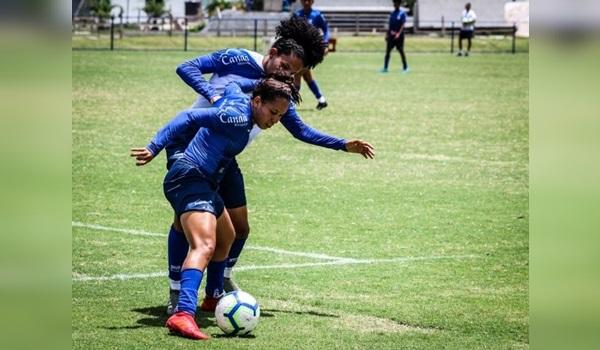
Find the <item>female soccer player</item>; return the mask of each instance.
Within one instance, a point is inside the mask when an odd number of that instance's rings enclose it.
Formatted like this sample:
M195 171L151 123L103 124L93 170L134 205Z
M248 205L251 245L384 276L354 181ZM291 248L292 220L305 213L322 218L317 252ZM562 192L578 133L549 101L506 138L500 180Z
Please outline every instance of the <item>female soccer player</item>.
M185 62L177 68L178 75L200 95L193 107L208 107L220 99L225 85L232 81L237 81L241 78L256 79L275 72L294 74L303 67L313 67L322 61L324 52L321 44L323 38L317 29L298 17L283 21L276 29L277 39L265 58L257 53L241 49L231 49L223 50ZM231 248L225 272L225 290L230 291L239 289L231 278L231 271L242 251L250 230L249 226L243 175L234 159L224 172L219 191L235 229L236 239ZM282 125L297 139L312 144L332 149L358 153L370 158L374 155L372 145L360 140L347 140L327 135L305 124L297 113L293 103L281 120ZM167 313L172 313L177 302L180 286L180 269L188 249L187 242L183 236L181 228L176 219L169 232L168 247L168 257L170 288ZM168 159L167 168L180 156L187 146L194 131L189 136L181 135L165 147ZM213 311L219 296L207 294L201 306L202 310ZM250 142L259 134L260 128L255 127L250 134ZM204 80L202 74L213 73L209 81Z
M326 55L329 41L329 35L328 26L324 16L322 15L320 11L313 9L314 0L302 0L302 4L303 8L295 12L292 16L299 18L303 18L309 23L322 31L323 35L322 43ZM322 93L315 79L313 79L311 68L309 67L296 74L295 79L296 86L299 90L301 84L301 80L303 77L311 91L318 100L317 109L320 110L328 106L326 99Z
M399 51L402 60L403 68L402 73L408 73L409 69L404 51L404 43L405 39L404 28L406 21L406 14L400 7L400 0L393 0L395 10L390 14L388 30L386 36L387 47L384 62L384 66L381 71L383 73L387 73L390 58L390 54L394 47Z
M223 273L229 248L235 237L234 229L217 190L223 171L246 146L253 126L265 130L276 124L287 110L290 102L298 102L299 95L290 78L286 83L270 77L261 81L253 92L251 99L242 93L229 95L219 108L192 109L184 111L159 131L154 139L144 148L132 149L132 156L136 157L138 165L148 164L170 141L187 131L191 124L199 129L180 158L175 161L164 180L164 192L179 220L189 246L181 271L181 291L175 312L167 321L166 326L172 332L187 338L203 340L209 337L200 331L194 319L197 304L198 290L203 276L203 272L208 266L207 289L214 288L216 293L222 294Z

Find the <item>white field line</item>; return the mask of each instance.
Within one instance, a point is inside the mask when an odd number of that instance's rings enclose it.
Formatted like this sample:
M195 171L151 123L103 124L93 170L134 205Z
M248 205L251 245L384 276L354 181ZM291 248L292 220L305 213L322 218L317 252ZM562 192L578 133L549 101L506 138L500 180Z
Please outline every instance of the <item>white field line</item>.
M451 260L458 259L464 259L477 258L477 256L471 255L456 255L452 256L432 256L410 257L402 257L383 259L354 259L350 258L331 261L310 263L289 264L267 265L249 265L236 267L234 271L244 271L270 269L282 269L307 268L321 266L341 265L360 264L400 263L405 263L415 261L440 260L445 259ZM79 274L75 274L72 280L76 282L95 281L125 280L134 279L141 279L161 277L167 277L166 271L161 272L132 274L119 274L108 276L90 276Z
M500 161L479 159L475 159L442 155L415 154L398 154L399 158L406 160L421 160L432 161L449 162L472 163L484 164L495 165L517 165L521 163L515 161Z
M299 256L317 259L330 260L344 260L347 258L341 257L336 257L318 253L304 252L290 251L276 248L247 245L245 249L270 252L285 255ZM110 227L92 224L88 224L77 222L72 222L72 227L78 227L99 230L112 232L116 232L134 235L158 237L166 238L167 234L156 233L139 230Z
M92 224L88 224L77 222L72 222L72 227L76 227L87 228L96 230L116 232L124 233L134 235L146 236L161 237L166 237L166 235L164 234L148 232L147 231L131 229L115 228Z

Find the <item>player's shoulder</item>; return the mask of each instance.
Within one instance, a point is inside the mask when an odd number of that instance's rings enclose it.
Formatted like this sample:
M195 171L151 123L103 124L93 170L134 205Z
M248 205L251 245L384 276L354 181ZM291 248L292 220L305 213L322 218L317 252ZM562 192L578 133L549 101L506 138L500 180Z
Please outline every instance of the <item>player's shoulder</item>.
M218 109L217 116L221 124L229 128L244 128L249 126L252 122L248 97L242 94L229 96L227 99Z
M244 51L252 60L254 60L256 64L261 65L264 58L264 55L261 54L257 52L243 49L240 50Z

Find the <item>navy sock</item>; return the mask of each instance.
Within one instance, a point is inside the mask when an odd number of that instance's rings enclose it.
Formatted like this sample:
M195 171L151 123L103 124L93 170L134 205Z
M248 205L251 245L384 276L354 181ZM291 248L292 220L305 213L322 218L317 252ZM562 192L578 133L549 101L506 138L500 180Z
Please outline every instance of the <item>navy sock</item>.
M227 261L227 268L232 268L236 264L239 257L247 239L243 238L244 239L235 239L230 249Z
M168 269L171 289L180 289L181 273L181 269L189 249L189 245L183 232L180 232L176 230L171 226L168 237Z
M207 297L211 297L215 298L219 297L223 294L224 272L227 260L224 260L219 262L212 261L208 263L207 270L207 276L205 292Z
M321 92L317 84L316 80L312 80L312 81L308 83L308 85L310 89L317 99L321 98L322 96Z
M177 306L177 311L179 312L183 311L192 315L195 315L197 305L198 295L198 291L203 275L202 271L195 269L186 269L181 272L181 288L179 296L179 300Z

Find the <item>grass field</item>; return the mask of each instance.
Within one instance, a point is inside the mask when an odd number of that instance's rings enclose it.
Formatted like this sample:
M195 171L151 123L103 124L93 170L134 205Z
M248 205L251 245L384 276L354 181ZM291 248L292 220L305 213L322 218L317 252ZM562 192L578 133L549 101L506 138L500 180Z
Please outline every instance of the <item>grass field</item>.
M393 56L389 75L378 75L383 56L375 53L334 53L314 73L329 100L330 108L316 112L314 98L305 86L300 114L310 125L339 136L364 138L374 144L377 153L374 161L297 142L280 125L262 134L238 159L245 176L251 227L250 241L238 264L236 280L262 304L262 320L251 338L222 338L213 316L200 313L197 321L214 339L199 343L167 335L164 308L167 297L166 266L166 232L171 219L170 208L161 191L165 167L163 155L144 168L136 168L127 153L131 146L144 146L158 128L196 98L174 73L176 65L195 54L180 52L141 52L73 51L73 103L73 241L72 342L75 349L402 349L528 349L528 55L475 55L465 59L442 54L408 55L411 73L401 76L399 57Z

